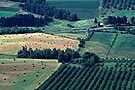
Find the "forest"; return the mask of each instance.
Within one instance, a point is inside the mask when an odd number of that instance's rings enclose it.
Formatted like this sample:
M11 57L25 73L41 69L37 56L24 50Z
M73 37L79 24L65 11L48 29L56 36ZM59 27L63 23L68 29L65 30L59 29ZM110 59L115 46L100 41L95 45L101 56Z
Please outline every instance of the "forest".
M59 19L63 19L71 21L76 21L80 19L78 18L77 14L71 14L71 12L63 9L58 9L53 6L48 5L45 0L28 0L26 1L22 4L20 4L20 8L21 6L24 10L34 13L44 16L45 15L51 17L53 17Z
M52 19L47 16L43 16L45 17L41 18L42 17L38 18L34 17L34 15L28 14L22 15L24 14L19 14L11 17L4 18L6 17L1 17L0 20L0 26L6 27L19 26L17 27L27 26L38 27L43 26L49 24L47 23L52 21Z

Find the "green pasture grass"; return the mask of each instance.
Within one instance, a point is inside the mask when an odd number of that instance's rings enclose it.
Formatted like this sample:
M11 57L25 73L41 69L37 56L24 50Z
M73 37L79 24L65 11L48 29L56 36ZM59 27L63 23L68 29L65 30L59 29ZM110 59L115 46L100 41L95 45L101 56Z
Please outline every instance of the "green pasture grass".
M48 1L48 4L56 7L62 9L68 10L72 12L72 13L76 13L79 17L79 18L84 19L90 19L98 17L99 14L98 11L99 13L98 9L99 5L99 1L97 0L84 0L86 1L82 0L75 1L71 0L70 1L64 0L66 1Z
M0 17L10 17L16 14L18 12L10 11L0 11Z
M85 38L86 37L86 33L84 32L80 32L78 33L61 33L55 34L55 35L68 38L73 39L81 38Z
M130 34L119 34L114 46L111 51L110 56L113 57L129 58L135 58L135 36Z
M57 31L67 31L70 30L68 31L79 29L87 29L93 26L94 24L95 26L94 21L94 19L81 20L73 22L67 21L68 20L63 20L53 19L55 20L51 23L49 23L49 25L44 26L45 30L44 31L49 33L58 34L59 32ZM72 25L73 27L74 25L74 28L68 27L68 24Z
M32 60L34 59L16 59L16 61L15 61L12 59L1 59L0 62L0 76L1 76L0 83L0 88L1 86L0 90L19 90L17 89L22 90L33 90L37 87L43 82L58 68L60 64L57 61L57 60L38 59ZM12 71L13 68L14 70L14 66L17 66L16 71ZM45 66L43 65L47 65L45 67L45 69L43 69L41 68ZM36 65L34 66L36 67L32 67L32 64ZM26 67L28 69L24 70L26 69L22 69ZM5 64L1 64L3 61L4 63ZM38 77L36 76L37 74L38 76ZM6 78L6 80L3 79ZM27 74L22 74L25 73ZM18 74L19 76L16 75ZM26 80L25 82L23 81ZM4 69L5 68L7 69ZM3 74L4 73L6 74ZM13 83L14 82L16 83Z
M93 38L92 36L91 41L101 42L102 43L106 45L109 45L110 46L116 34L117 33L111 33L99 32L95 32Z
M91 41L86 41L85 48L81 50L81 54L82 54L88 51L89 52L95 53L100 56L102 57L106 57L106 55L108 51L110 48L112 41L114 38L116 34L114 33L109 33L99 32L95 32L94 36L89 40Z
M112 16L117 16L121 17L126 16L129 18L131 18L135 15L135 11L133 10L123 10L109 9L103 9L102 13L106 13L105 16L105 17ZM113 12L113 13L112 14L112 12Z

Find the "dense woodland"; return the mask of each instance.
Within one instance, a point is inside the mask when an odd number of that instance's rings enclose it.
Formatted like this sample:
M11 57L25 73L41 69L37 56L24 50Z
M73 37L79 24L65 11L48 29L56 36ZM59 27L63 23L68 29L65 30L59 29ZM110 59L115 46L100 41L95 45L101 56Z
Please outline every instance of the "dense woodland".
M1 17L0 20L0 26L9 27L16 26L20 27L21 26L31 26L35 27L36 26L37 27L42 26L47 24L49 24L47 23L52 21L52 19L46 16L38 18L34 17L34 15L29 14L25 15L27 14L24 15L21 14L17 15L10 17Z
M58 49L58 50L54 48L55 49L50 50L52 49L42 49L44 50L37 49L33 50L32 48L27 49L27 46L23 46L21 50L18 51L18 57L21 58L31 58L35 59L33 58L38 59L58 59L58 61L64 63L65 62L69 62L73 59L81 57L80 56L80 55L77 51L67 48L65 51L63 50Z
M71 14L71 12L69 11L67 11L63 9L58 9L52 6L49 6L46 2L46 0L9 0L12 1L21 2L20 7L23 7L21 8L29 12L31 12L42 16L39 18L34 17L34 15L29 15L31 14L25 15L23 15L21 14L10 17L1 17L0 20L0 26L8 27L17 26L28 26L39 27L45 25L49 24L47 23L53 21L53 18L62 19L68 20L71 21L75 21L79 20L77 14Z
M46 1L47 0L25 0L27 1L22 1L25 3L19 5L25 10L33 13L34 13L44 16L45 15L46 16L53 17L59 19L63 19L71 21L75 21L79 20L77 14L71 14L71 12L63 9L58 9L54 7L47 4Z
M125 9L129 10L127 9L135 10L135 0L103 0L103 3L102 1L103 8L115 8L119 10Z

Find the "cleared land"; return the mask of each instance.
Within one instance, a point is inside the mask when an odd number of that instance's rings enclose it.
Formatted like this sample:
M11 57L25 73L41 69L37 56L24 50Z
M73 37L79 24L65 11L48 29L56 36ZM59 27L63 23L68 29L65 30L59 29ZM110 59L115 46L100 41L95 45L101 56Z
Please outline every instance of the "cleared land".
M39 59L41 60L35 59L36 60L28 59L1 59L0 62L0 90L34 90L37 86L41 85L41 83L45 80L58 68L60 64L56 61L58 60L48 60L44 59L44 60Z
M0 11L0 17L8 17L12 16L16 14L16 12L12 11Z
M75 40L79 38L85 38L86 37L86 33L84 32L79 32L77 33L65 33L55 34L55 35L68 38L72 39L76 39Z
M76 13L81 19L88 19L98 17L98 16L99 12L98 14L99 1L97 0L77 0L79 1L71 0L63 0L65 1L61 0L63 1L58 0L52 1L54 0L48 0L47 4L48 3L51 5L56 6L54 7L65 9L71 11L72 13Z
M32 47L30 48L36 49L36 48L38 49L49 48L53 49L54 48L65 50L66 48L77 49L78 43L80 43L76 40L72 40L67 38L63 38L58 36L56 36L40 33L34 33L32 34L20 34L4 35L0 35L0 52L1 52L0 54L4 54L15 55L17 54L17 51L21 49L21 47L26 45L28 48Z
M123 10L111 9L113 10L109 9L103 9L102 12L101 16L107 17L110 16L117 16L121 17L126 16L129 18L131 18L135 15L135 11L133 10Z
M10 7L14 5L13 1L12 3L8 1L0 1L0 7Z
M119 34L116 41L114 46L113 47L109 56L112 57L119 57L124 58L122 57L127 58L135 58L135 36L134 35L126 34Z
M72 31L80 29L86 29L91 28L94 24L95 26L94 21L94 19L80 20L81 21L72 22L64 20L53 19L55 20L51 23L48 23L50 24L44 27L46 29L44 31L48 33L59 34L60 32L58 31L68 31L66 32L71 31ZM68 27L68 24L72 25L74 28L70 27Z
M81 50L81 54L85 53L87 51L95 53L100 56L102 57L106 57L107 54L109 49L110 49L111 44L116 34L114 33L107 33L99 32L95 32L94 35L90 40L91 41L87 41L85 45L85 48Z
M87 51L95 53L100 56L102 57L123 58L135 58L135 36L130 34L118 34L118 37L117 37L115 42L114 40L116 36L116 33L109 33L99 32L95 32L94 36L89 40L91 41L87 41L85 45L85 48L81 50L81 54L82 54ZM110 53L108 53L109 51L110 49ZM112 45L112 49L111 46L111 44ZM113 46L112 44L113 43Z
M0 17L9 17L14 15L18 13L19 10L17 6L17 3L9 1L0 1Z

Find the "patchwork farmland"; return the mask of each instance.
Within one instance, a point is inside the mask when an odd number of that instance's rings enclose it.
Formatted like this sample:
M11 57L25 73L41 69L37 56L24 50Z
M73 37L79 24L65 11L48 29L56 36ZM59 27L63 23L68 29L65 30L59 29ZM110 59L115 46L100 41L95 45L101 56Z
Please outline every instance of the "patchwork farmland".
M29 18L37 17L37 20L31 20L36 23L35 26L26 26L30 24L27 24L24 26L13 25L13 27L3 25L10 22L2 22L7 19L1 19L0 26L1 30L0 40L0 90L135 90L135 25L135 14L134 9L135 4L134 0L80 0L76 1L72 0L26 0L15 2L17 0L0 0L0 17L10 17L14 16L15 20L19 20L16 16L22 13L22 23ZM38 24L43 22L47 22L47 25L38 26ZM35 29L39 30L43 33L33 33ZM30 33L24 33L27 32L27 28L31 28ZM32 14L27 17L23 16L23 14ZM52 59L35 59L38 58L48 58L47 56ZM26 27L25 31L21 30ZM14 32L14 27L17 28ZM22 7L18 7L19 4ZM24 34L19 34L23 32ZM16 53L19 51L19 54ZM3 28L3 32L1 31ZM28 48L32 48L28 50ZM111 16L108 18L106 17Z

